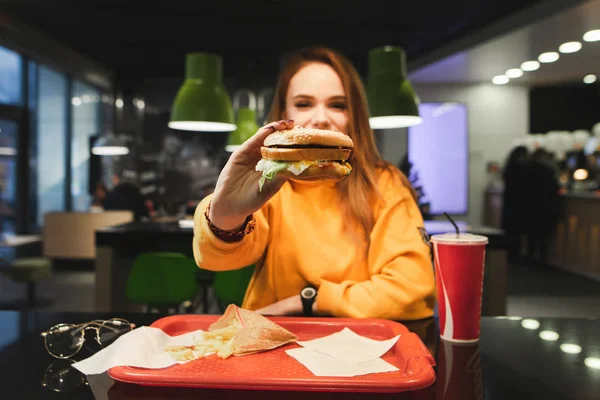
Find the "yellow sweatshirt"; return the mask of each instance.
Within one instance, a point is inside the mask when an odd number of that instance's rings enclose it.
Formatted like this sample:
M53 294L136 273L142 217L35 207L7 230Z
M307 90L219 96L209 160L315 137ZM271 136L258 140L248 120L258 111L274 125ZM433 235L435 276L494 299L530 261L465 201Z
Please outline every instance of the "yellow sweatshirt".
M409 191L397 177L388 172L379 172L378 187L385 201L373 204L376 222L370 236L371 244L367 255L357 249L354 240L344 231L339 199L333 181L290 181L266 204L254 216L256 220L256 229L239 242L229 243L216 238L207 224L204 214L212 195L202 200L195 211L193 248L196 262L202 268L215 271L234 270L256 263L255 273L249 284L242 307L255 310L300 293L301 289L310 283L319 289L316 302L318 312L340 317L377 318L404 320L425 318L432 316L435 301L434 290L434 278L429 248L418 229L424 225L421 214Z

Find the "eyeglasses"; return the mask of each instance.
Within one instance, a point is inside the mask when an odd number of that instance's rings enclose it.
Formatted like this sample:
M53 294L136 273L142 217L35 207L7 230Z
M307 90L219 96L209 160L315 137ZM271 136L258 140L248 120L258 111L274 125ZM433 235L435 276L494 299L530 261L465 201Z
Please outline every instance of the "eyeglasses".
M108 320L96 320L80 324L60 324L53 326L45 332L40 334L44 339L44 343L48 353L57 358L66 359L71 357L81 350L85 341L85 332L92 329L96 334L95 339L98 344L102 346L107 346L115 340L121 335L130 331L135 327L135 324L123 319L115 318Z

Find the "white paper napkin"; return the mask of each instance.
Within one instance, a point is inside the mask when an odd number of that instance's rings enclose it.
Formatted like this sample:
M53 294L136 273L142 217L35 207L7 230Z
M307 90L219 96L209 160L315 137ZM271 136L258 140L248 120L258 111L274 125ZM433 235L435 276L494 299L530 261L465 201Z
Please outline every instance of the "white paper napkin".
M305 348L298 348L287 350L286 353L308 368L315 376L328 377L351 377L375 373L398 371L398 368L380 358L376 358L359 364L349 364L319 352Z
M379 341L361 336L357 334L348 328L344 328L343 330L325 337L309 341L298 341L297 343L305 348L321 353L350 365L354 365L367 362L378 359L388 351L399 340L399 335L388 340Z
M176 364L184 363L175 360L163 349L168 346L188 346L192 344L195 336L200 337L201 330L193 331L182 335L171 337L159 328L141 326L119 337L115 342L88 358L73 364L73 367L87 375L100 374L115 366L128 366L146 368L164 368Z

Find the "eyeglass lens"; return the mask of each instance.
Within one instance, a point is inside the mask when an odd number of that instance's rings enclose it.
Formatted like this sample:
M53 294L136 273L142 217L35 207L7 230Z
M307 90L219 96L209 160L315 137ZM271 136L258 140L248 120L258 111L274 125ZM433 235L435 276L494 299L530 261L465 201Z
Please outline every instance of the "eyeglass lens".
M49 353L58 358L67 358L77 353L82 347L84 339L82 331L75 331L76 325L68 324L70 325L65 324L52 328L45 337L45 344Z
M126 320L120 319L113 319L104 322L100 327L98 333L98 337L101 345L106 346L110 344L116 340L119 336L132 330L132 324Z

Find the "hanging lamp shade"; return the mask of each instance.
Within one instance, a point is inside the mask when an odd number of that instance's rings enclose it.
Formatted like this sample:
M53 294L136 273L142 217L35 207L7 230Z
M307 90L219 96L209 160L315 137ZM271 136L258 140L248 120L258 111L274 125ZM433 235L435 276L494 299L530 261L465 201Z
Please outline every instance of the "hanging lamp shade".
M124 142L119 139L114 135L112 133L108 133L99 137L94 143L91 150L94 155L103 156L115 156L126 155L129 153L129 149Z
M422 120L419 114L419 100L411 84L407 78L406 67L406 56L403 48L392 46L380 47L369 51L368 66L367 93L370 115L370 124L373 129L386 129L407 127L420 124Z
M186 54L185 80L177 93L172 106L169 127L173 129L193 131L229 132L235 130L234 115L230 98L222 82L222 59L218 55L196 52Z
M238 147L251 137L258 131L259 127L256 121L256 115L254 110L250 108L239 108L237 116L237 129L229 134L228 141L226 147L226 151L231 152L235 151Z

